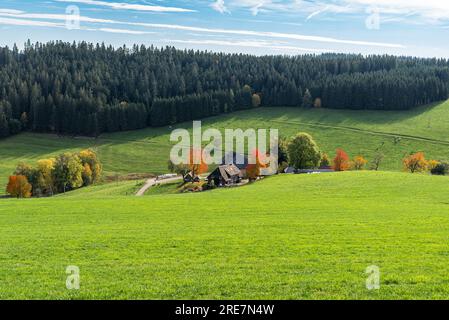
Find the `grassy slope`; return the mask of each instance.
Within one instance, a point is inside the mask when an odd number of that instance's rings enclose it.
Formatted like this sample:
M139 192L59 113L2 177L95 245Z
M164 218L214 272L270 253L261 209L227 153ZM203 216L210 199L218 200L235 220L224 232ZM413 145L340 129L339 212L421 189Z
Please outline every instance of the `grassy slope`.
M429 157L437 159L449 159L449 129L447 125L449 118L449 101L438 105L419 108L409 111L391 112L369 111L307 110L292 108L263 108L255 110L239 112L205 120L204 127L231 128L279 128L281 135L290 136L299 131L305 131L312 134L324 151L333 154L337 147L344 147L351 155L361 154L371 157L375 149L384 144L383 150L386 155L382 170L400 170L403 156L413 151L425 151ZM55 155L64 151L77 150L93 146L98 152L104 164L106 174L147 173L166 173L166 163L170 148L169 138L170 128L149 128L143 130L102 135L98 140L61 138L51 135L26 133L0 141L0 181L6 181L8 175L12 172L19 161L34 162L38 159ZM401 141L395 143L394 135L411 135L416 137L403 137ZM191 122L177 127L191 128ZM4 188L0 188L2 194Z
M107 197L128 196L134 196L141 187L143 186L144 182L143 180L138 180L134 181L127 181L113 182L97 185L92 186L85 188L81 188L74 191L69 192L65 194L60 194L55 197L74 198L78 198L82 197L83 199L90 198L103 198Z
M273 177L256 184L236 189L220 190L199 194L165 195L146 197L87 198L81 197L25 200L3 200L0 207L0 298L195 298L273 298L277 299L312 298L447 298L449 291L449 276L447 272L449 219L448 178L398 173L351 172L339 174ZM81 267L81 291L72 293L65 289L65 269L69 264ZM381 290L371 293L365 289L365 267L374 264L381 268Z

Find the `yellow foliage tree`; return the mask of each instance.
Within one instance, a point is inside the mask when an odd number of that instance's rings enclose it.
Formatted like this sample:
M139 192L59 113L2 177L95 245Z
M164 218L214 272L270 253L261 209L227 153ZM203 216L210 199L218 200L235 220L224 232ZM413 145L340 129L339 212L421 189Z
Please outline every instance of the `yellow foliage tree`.
M427 169L430 171L434 170L440 163L439 161L435 160L429 160L427 164Z
M356 156L353 161L352 164L352 168L355 170L363 170L368 162L363 156Z
M84 186L87 186L91 184L93 180L92 171L89 164L87 163L85 163L83 167L82 177L83 179Z
M404 170L413 173L423 172L427 170L428 166L428 162L425 158L425 156L423 152L420 152L413 154L403 159Z
M52 159L43 159L38 161L37 164L37 182L38 186L41 190L43 192L47 194L53 194L54 185L53 176L53 172L55 164L55 159L51 158Z
M102 167L100 162L96 154L93 150L89 149L85 150L82 150L78 155L81 161L83 166L87 163L89 165L91 172L91 183L95 183L96 182L100 179L102 171Z

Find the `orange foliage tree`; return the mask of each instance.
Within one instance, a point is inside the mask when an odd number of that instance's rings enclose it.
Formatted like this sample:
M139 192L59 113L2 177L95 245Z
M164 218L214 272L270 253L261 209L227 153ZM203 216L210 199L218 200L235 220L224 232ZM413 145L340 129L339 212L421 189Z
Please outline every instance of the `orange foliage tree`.
M354 170L363 170L366 165L369 162L362 156L356 156L353 161L352 166Z
M31 193L32 187L25 176L21 175L15 175L9 177L9 182L6 189L7 193L14 197L19 198L29 198L31 197Z
M423 152L417 152L419 153L412 154L409 156L403 159L403 163L405 171L410 171L408 172L414 173L423 172L427 170L428 166L428 162L425 158L425 156Z
M333 161L333 169L336 171L346 171L350 169L350 162L348 154L343 150L341 149L337 149L336 154L336 156Z
M208 166L203 156L203 150L199 149L195 149L191 148L189 154L189 161L188 166L191 172L193 177L195 177L208 171Z
M261 169L268 167L265 163L266 157L267 156L263 154L258 150L254 150L252 154L253 158L254 160L255 158L255 163L251 164L248 164L246 170L247 177L248 177L250 181L253 181L257 179L261 174Z

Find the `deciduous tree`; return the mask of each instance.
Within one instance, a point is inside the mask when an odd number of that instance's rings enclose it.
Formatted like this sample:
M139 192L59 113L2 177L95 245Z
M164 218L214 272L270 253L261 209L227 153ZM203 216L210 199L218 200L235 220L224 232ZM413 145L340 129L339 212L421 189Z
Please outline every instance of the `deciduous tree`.
M305 133L299 133L288 143L288 153L289 163L297 169L302 169L315 168L319 166L321 158L321 153L317 145L313 139L309 134Z
M345 151L341 149L337 149L335 159L334 157L333 164L333 169L336 171L346 171L350 169L350 160L348 155Z
M355 170L363 170L368 162L363 156L356 156L353 161L352 164L352 168Z
M9 194L13 197L20 198L30 198L31 196L32 187L25 176L21 175L15 175L9 177L9 180L6 191Z
M403 159L404 170L413 173L417 173L426 171L428 167L428 162L425 158L425 156L423 152L417 152Z

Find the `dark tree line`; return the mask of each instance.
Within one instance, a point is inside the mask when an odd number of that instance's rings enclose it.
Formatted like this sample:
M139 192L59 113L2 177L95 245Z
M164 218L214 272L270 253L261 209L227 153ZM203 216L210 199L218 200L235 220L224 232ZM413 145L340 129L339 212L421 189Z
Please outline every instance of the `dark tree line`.
M32 44L28 41L23 51L6 47L0 48L0 138L26 130L72 135L97 135L104 132L138 129L148 126L160 126L258 106L277 106L306 107L319 106L327 108L402 110L448 98L449 62L444 59L426 59L406 57L333 54L294 56L258 56L216 53L140 46L115 48L101 44L52 42Z

